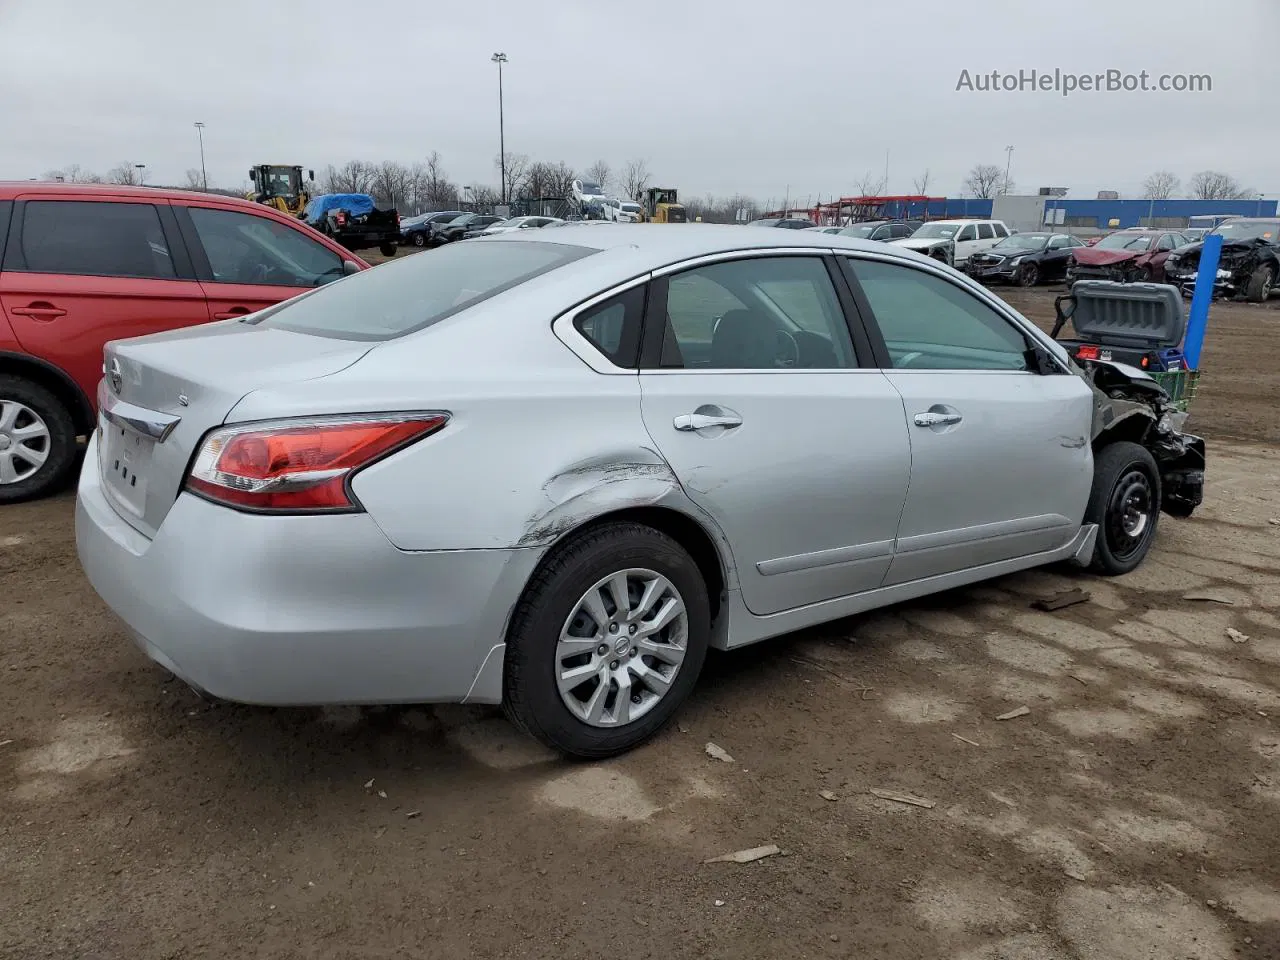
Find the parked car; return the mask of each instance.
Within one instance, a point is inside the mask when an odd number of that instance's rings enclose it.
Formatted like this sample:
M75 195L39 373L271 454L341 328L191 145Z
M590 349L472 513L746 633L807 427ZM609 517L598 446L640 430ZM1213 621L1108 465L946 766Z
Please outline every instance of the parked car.
M814 225L811 219L791 217L793 218L765 218L752 221L746 225L756 227L769 227L800 230L809 228Z
M839 234L843 228L838 225L811 225L802 229L818 233L829 234Z
M904 249L806 232L709 226L697 231L606 225L526 231L445 246L433 256L402 258L238 323L108 344L102 427L91 440L79 486L76 548L90 582L152 658L211 696L258 704L500 702L520 727L561 752L589 758L618 754L656 733L692 691L709 647L728 649L888 604L1067 559L1116 575L1137 568L1155 540L1164 484L1195 493L1195 446L1162 411L1160 390L1146 374L1095 361L1074 366L1064 348L973 280ZM1105 369L1107 392L1090 377Z
M401 222L401 242L419 247L424 247L432 245L434 232L438 225L445 225L466 214L466 211L438 211L412 218Z
M346 194L325 194L312 198L304 209L302 218L313 228L336 241L348 250L378 248L384 257L394 256L401 234L401 225L398 213L394 208L379 208L373 197L367 194L350 193Z
M1187 240L1179 233L1161 230L1127 229L1110 234L1092 245L1073 250L1067 273L1068 282L1083 279L1099 279L1126 282L1161 282L1165 279L1164 264L1169 254L1177 247L1186 245Z
M1061 281L1065 278L1072 252L1086 245L1070 235L1046 233L1021 233L1007 237L985 252L971 255L967 264L967 272L974 278L984 282L997 281L1031 287L1043 282Z
M1237 218L1225 221L1211 231L1222 236L1223 242L1214 290L1215 295L1247 299L1254 302L1265 302L1275 289L1280 270L1280 218ZM1177 248L1167 256L1164 267L1169 282L1181 287L1185 293L1191 292L1198 272L1203 240Z
M838 231L844 236L881 242L886 242L910 237L923 225L923 221L909 220L882 220L855 223Z
M908 238L889 241L958 267L963 267L971 255L990 249L996 242L1009 236L1010 232L1002 221L957 219L932 221L924 224Z
M502 222L505 218L497 216L473 213L468 213L444 223L436 225L434 239L437 244L452 242L468 235L477 234L492 225Z
M517 217L498 222L481 231L481 236L496 235L521 230L535 229L563 222L560 218L530 215Z
M297 219L258 203L218 195L149 188L21 182L0 184L0 504L43 495L63 484L76 464L76 437L92 432L96 419L96 388L103 374L103 345L107 341L247 315L369 265Z
M628 223L641 222L644 217L643 209L639 203L617 198L606 198L597 202L600 214L606 222Z

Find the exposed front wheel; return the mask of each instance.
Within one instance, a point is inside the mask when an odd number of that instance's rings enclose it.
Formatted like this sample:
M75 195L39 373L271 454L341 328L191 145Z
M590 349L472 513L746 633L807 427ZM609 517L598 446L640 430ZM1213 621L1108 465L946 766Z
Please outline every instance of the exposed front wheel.
M1159 471L1153 457L1145 448L1130 442L1116 442L1103 448L1096 457L1093 485L1084 520L1098 525L1098 534L1091 566L1093 570L1110 576L1131 572L1143 562L1154 540L1161 507L1161 491Z
M1039 270L1037 265L1033 263L1023 266L1019 274L1019 281L1022 287L1035 287L1039 282Z
M76 430L70 413L55 395L39 384L14 376L0 376L0 504L48 495L64 482L76 462Z
M426 247L426 238L423 232L417 232L412 235L412 244L417 247Z
M710 607L705 582L695 562L678 543L656 530L636 523L616 523L592 530L557 549L537 572L516 609L508 636L504 678L504 708L516 724L555 750L582 758L601 758L625 752L651 737L671 718L692 689L705 659L710 631Z
M379 250L384 257L393 257L398 249L394 243L385 243L380 245Z
M1275 279L1274 269L1271 265L1263 264L1256 269L1249 279L1247 287L1247 297L1249 301L1259 303L1265 302L1269 297L1272 291Z

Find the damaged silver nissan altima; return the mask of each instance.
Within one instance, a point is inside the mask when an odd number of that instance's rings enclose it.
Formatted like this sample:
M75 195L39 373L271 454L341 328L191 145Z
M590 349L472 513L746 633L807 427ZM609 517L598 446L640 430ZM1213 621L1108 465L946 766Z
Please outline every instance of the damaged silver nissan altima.
M91 582L151 658L208 695L256 704L501 703L521 728L565 754L601 758L637 746L669 720L693 688L707 653L1018 570L1066 560L1112 575L1135 569L1152 546L1162 506L1185 515L1200 502L1204 443L1186 435L1149 377L1112 363L1079 367L1057 343L968 277L906 249L809 232L647 225L534 231L477 240L381 266L244 318L107 345L99 417L80 479L76 526L79 557Z

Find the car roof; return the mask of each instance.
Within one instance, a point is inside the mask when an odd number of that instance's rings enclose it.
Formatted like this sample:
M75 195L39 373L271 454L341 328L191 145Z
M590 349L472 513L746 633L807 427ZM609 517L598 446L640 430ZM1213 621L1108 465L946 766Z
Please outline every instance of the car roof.
M221 194L160 187L131 186L101 183L83 184L62 183L54 181L26 181L0 181L0 199L10 199L26 193L39 193L47 195L65 195L69 198L82 197L112 197L145 200L192 200L225 202L233 204L242 204L250 208L263 206L247 199Z
M817 252L834 249L872 252L882 257L887 255L907 261L922 262L921 255L901 247L888 247L881 243L814 231L763 231L743 225L691 224L605 224L597 226L568 225L549 233L541 231L524 231L518 234L494 235L474 241L484 243L521 242L545 242L574 245L610 253L609 259L628 263L628 268L640 272L700 256L731 252L783 248L811 249Z

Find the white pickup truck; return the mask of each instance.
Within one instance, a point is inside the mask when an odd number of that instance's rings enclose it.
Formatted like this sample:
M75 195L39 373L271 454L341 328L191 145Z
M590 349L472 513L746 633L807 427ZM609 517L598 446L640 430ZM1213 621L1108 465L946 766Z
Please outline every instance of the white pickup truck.
M912 249L957 267L963 266L972 254L986 251L1011 233L1001 220L952 219L926 222L909 237L889 242Z

